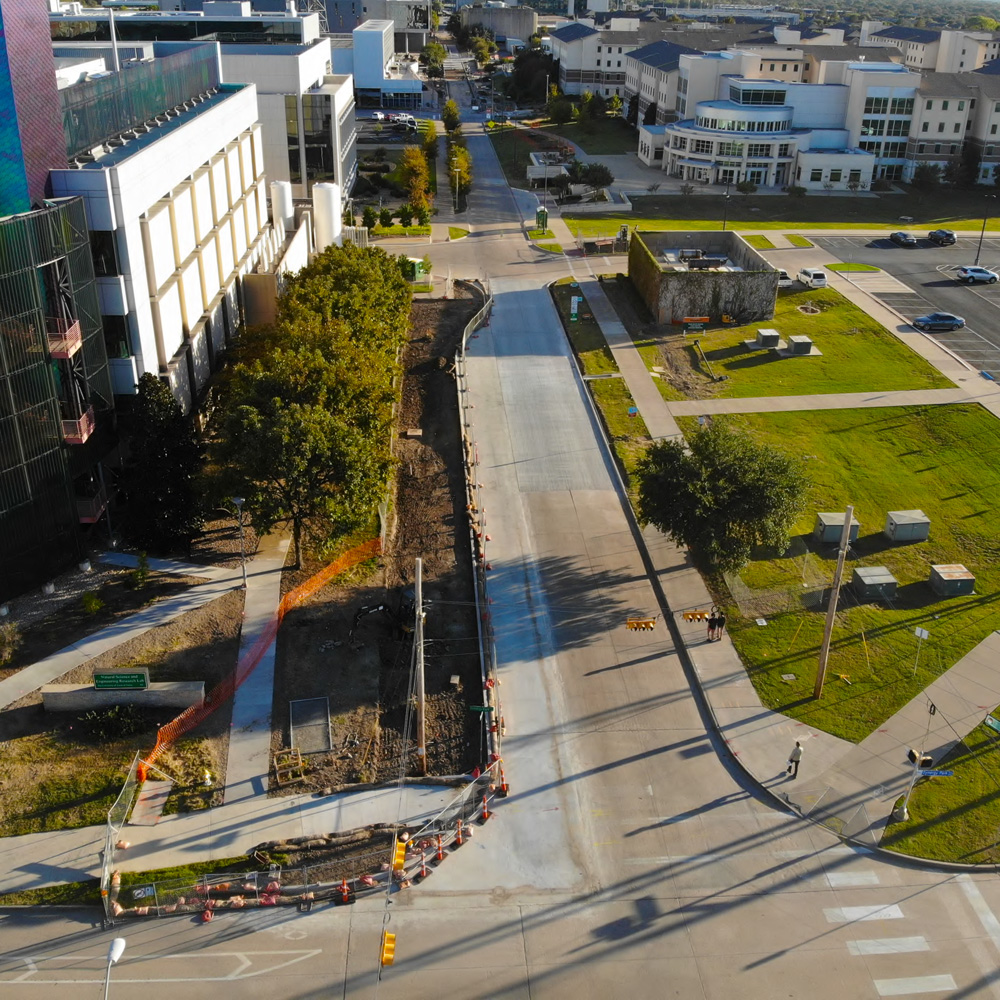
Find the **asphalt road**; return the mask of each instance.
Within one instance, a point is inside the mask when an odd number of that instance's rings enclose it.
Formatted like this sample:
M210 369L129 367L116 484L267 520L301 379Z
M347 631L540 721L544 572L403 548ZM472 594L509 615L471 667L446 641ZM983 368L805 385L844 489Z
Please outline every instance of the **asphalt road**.
M876 265L908 286L910 293L894 291L875 293L887 304L909 318L937 311L952 313L966 318L967 328L951 333L937 332L934 336L978 370L988 371L994 378L1000 378L1000 283L969 286L957 281L954 276L959 267L975 262L979 239L960 238L954 247L938 247L922 238L918 248L907 249L895 246L887 237L872 239L854 236L811 237L815 243L845 261ZM1000 274L1000 240L985 239L979 264Z

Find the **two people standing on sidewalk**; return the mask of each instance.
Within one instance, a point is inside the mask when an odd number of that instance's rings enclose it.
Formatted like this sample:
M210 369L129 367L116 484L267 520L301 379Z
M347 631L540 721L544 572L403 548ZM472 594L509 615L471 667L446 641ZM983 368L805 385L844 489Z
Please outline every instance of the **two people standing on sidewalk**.
M707 637L709 641L721 639L725 629L727 620L723 611L713 606L708 621L708 626Z

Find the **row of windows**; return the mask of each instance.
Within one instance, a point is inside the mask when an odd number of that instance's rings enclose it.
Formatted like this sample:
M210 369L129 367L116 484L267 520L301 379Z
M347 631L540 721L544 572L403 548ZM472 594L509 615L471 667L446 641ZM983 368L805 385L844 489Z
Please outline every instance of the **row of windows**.
M772 90L743 88L731 84L729 94L730 100L737 104L748 105L779 106L784 105L786 101L786 90Z
M906 148L906 142L890 142L884 143L868 141L863 141L859 143L859 148L864 151L872 153L877 156L882 156L888 158L900 158L905 156Z
M781 72L788 72L788 63L781 63ZM797 72L799 68L799 64L795 62L792 66L793 72ZM769 71L774 72L776 68L776 63L770 63Z
M697 124L701 127L713 130L726 131L753 132L766 132L787 131L791 126L791 120L785 120L772 122L764 121L747 121L707 118L697 118Z
M843 173L842 169L835 168L829 170L829 174L827 180L832 183L837 183L843 180ZM811 168L809 182L822 182L824 179L824 172L823 168ZM861 183L861 172L859 169L849 170L848 179L848 183ZM802 170L799 168L796 175L797 179L801 179Z
M950 99L945 99L940 102L941 110L950 110ZM966 100L959 100L957 103L957 110L964 111L966 106ZM928 99L925 104L925 110L933 110L933 100ZM970 101L970 109L974 109L975 105L975 100ZM1000 101L995 106L995 111L1000 111Z
M914 111L914 98L893 98L890 104L890 99L886 97L868 97L865 103L864 114L877 114L910 115Z
M951 144L945 148L941 143L934 143L932 153L939 154L945 152L951 154L957 153L959 148L958 144ZM917 153L922 154L929 151L928 148L931 144L920 143L917 147ZM986 155L992 155L993 146L988 146L986 149Z
M617 46L617 54L622 54L623 50L621 46ZM597 49L597 53L602 53L602 46L598 44ZM607 53L612 53L612 46L607 46Z
M732 156L743 157L745 148L745 155L751 157L770 157L774 155L781 157L787 157L791 155L791 143L778 143L776 155L773 151L775 147L768 143L758 143L718 142L717 152L718 156ZM713 154L713 141L708 140L697 139L692 142L692 152ZM673 149L686 150L688 145L688 138L681 136L674 136L671 144Z
M945 130L945 123L940 121L937 125L937 132L942 134ZM953 123L953 133L958 134L961 130L961 123ZM929 122L922 122L921 132L925 133L929 131ZM996 134L996 125L991 127L991 134ZM971 121L967 121L965 125L966 129L971 128Z
M879 136L884 134L891 136L908 136L912 121L908 119L862 119L861 135Z

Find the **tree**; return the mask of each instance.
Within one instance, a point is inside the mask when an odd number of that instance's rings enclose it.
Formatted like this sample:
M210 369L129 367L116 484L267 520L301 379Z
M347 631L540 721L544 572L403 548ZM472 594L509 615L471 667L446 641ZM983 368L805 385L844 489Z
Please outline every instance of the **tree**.
M737 191L746 198L755 193L758 189L757 184L749 180L743 180L735 185Z
M378 218L376 210L373 206L368 205L363 209L362 220L362 226L371 231L378 223Z
M470 44L470 50L473 56L480 67L486 66L491 60L492 52L496 50L495 43L491 43L485 38L481 36L473 37Z
M966 30L975 31L996 32L1000 26L1000 22L992 18L982 15L975 15L967 18L963 26Z
M755 547L766 546L782 551L788 546L790 532L804 504L809 484L796 461L772 447L758 443L745 434L716 423L698 430L686 441L671 440L656 442L637 466L639 520L651 524L683 546L687 546L706 564L722 571L737 571L748 562Z
M430 174L426 155L421 149L415 146L406 146L403 151L399 162L398 173L402 185L407 193L409 204L415 207L428 206L431 198L430 187Z
M941 168L936 164L920 163L914 170L911 180L912 186L917 190L923 192L932 192L941 186Z
M168 551L188 546L192 537L200 530L202 522L200 495L196 479L201 460L201 449L190 420L184 416L168 384L150 372L140 377L133 415L134 428L128 439L129 456L119 481L120 493L126 507L121 527L127 539L138 547L155 551Z
M400 222L404 227L408 227L412 224L413 218L413 207L409 204L405 204L400 207L399 212Z
M607 104L607 113L615 117L620 117L622 113L623 103L621 97L616 94L608 99Z
M643 117L643 125L656 124L657 108L656 103L651 102L647 107Z
M630 97L625 117L627 123L635 128L638 123L639 101L638 94L634 94Z
M460 111L457 103L452 99L448 99L442 109L442 121L447 132L453 131L460 126L461 119Z
M571 101L564 97L559 97L549 101L548 112L549 118L557 124L562 125L567 123L572 120L574 110Z
M420 63L426 66L433 65L443 65L447 56L447 52L444 46L437 42L431 41L425 45L421 51L419 58Z
M386 207L379 210L379 225L383 228L388 228L392 226L393 222L393 211L389 208Z
M610 186L614 181L614 174L605 164L595 162L585 164L582 173L582 180L595 196L597 191Z
M463 145L456 143L452 147L449 165L449 182L454 200L462 207L463 200L466 199L472 183L472 161L468 149Z

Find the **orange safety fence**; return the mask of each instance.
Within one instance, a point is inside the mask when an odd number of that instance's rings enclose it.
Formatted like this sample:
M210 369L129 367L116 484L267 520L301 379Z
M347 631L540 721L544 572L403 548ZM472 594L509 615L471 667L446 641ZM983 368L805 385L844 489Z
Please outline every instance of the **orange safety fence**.
M232 697L243 682L255 669L274 640L280 624L287 613L310 597L341 573L359 563L376 556L381 552L381 540L376 538L348 550L305 582L284 596L280 602L276 612L251 647L240 656L235 669L211 690L200 705L190 707L158 730L156 746L141 764L151 764L175 741L192 730Z

